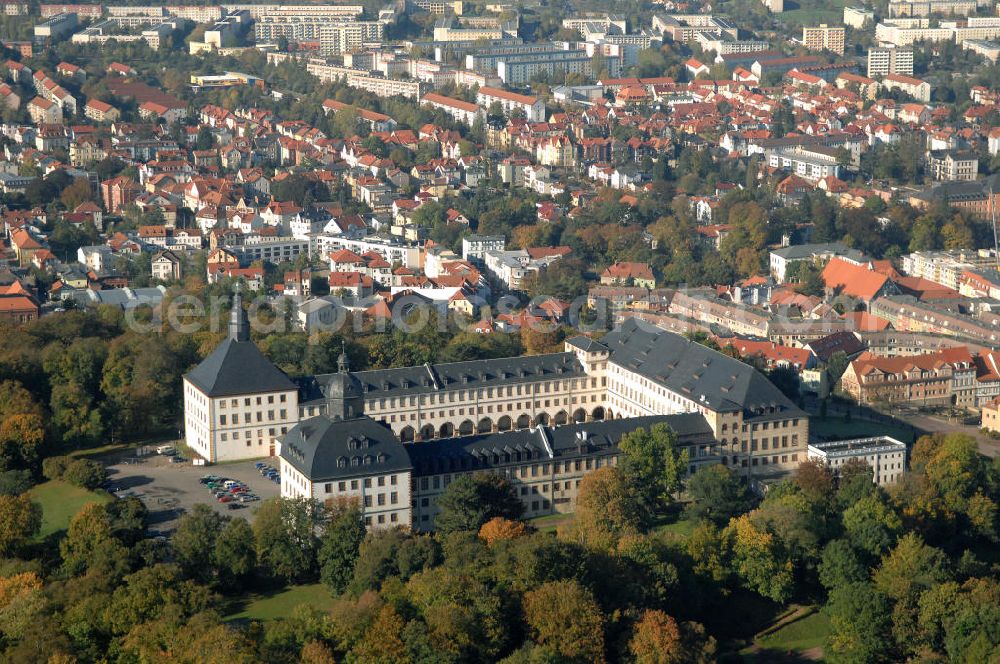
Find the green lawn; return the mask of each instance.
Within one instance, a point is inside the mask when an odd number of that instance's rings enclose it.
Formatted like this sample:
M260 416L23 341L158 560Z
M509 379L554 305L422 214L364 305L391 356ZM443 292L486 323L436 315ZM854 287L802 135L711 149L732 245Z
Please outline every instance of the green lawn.
M803 618L789 624L759 640L759 645L767 649L786 651L790 650L799 652L822 646L831 629L829 618L821 611L817 611Z
M677 536L681 538L686 538L690 536L693 531L696 523L693 519L681 518L673 522L655 526L653 529L655 533L669 533Z
M539 531L544 532L555 532L559 526L566 525L572 522L574 518L574 514L552 514L539 517L528 519L527 523Z
M306 604L316 607L324 611L328 610L333 606L335 599L323 584L311 584L307 585L295 585L268 593L255 594L245 598L230 609L235 611L226 618L230 620L256 620L265 621L288 616L295 607Z
M844 439L883 435L891 436L905 443L912 442L912 432L909 428L872 422L855 418L848 420L842 417L829 416L825 418L815 417L810 418L810 434L829 439Z
M71 519L84 505L95 502L106 503L113 499L106 493L90 491L58 480L37 485L29 493L32 499L41 504L43 512L43 519L40 536L44 537L67 528Z
M817 2L813 0L785 0L786 11L775 15L776 19L782 23L798 25L812 26L827 23L831 25L842 25L843 9L846 4L846 0L824 0L824 2ZM801 32L796 36L801 37Z

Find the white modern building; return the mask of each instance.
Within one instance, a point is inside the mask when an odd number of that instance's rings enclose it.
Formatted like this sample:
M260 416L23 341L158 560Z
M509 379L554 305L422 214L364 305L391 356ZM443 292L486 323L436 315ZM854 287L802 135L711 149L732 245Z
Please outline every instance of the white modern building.
M886 436L870 438L812 443L808 445L808 458L820 460L826 464L837 474L844 465L851 461L862 461L873 469L873 482L881 487L895 483L907 469L907 446L896 439Z

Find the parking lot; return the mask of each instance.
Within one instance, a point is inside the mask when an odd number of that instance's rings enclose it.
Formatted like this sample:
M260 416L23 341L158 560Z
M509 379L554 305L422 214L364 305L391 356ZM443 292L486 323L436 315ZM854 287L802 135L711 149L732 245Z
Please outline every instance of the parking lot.
M251 521L258 502L245 503L241 508L230 509L227 503L219 503L200 479L206 475L214 475L244 483L262 500L277 497L280 493L280 485L260 475L254 466L255 460L218 465L194 466L189 463L171 463L169 457L153 454L138 460L132 456L105 459L108 471L109 483L119 497L130 493L140 498L149 510L149 529L167 534L174 530L180 517L199 503L209 504L216 512L233 516L241 516ZM260 460L274 468L279 464L276 458Z

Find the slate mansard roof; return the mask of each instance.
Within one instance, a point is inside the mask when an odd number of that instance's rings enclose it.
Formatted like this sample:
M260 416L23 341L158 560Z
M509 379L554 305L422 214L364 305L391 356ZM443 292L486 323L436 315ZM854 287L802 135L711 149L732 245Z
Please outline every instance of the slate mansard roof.
M799 409L761 373L744 363L677 334L657 329L633 319L629 319L602 339L602 343L611 351L611 362L637 373L717 412L734 412L742 410L750 417L772 415L805 417L805 413Z
M387 427L367 417L344 420L337 420L324 416L317 416L302 421L281 438L280 456L313 482L337 478L369 476L410 470L412 466L410 459L404 446Z
M550 380L554 377L576 378L586 376L584 369L573 353L562 353L458 362L356 372L351 374L359 383L366 399L421 395L440 391L468 389L530 383L541 380ZM304 391L299 402L306 403L323 398L327 391L324 386L335 378L338 374L327 374L316 376L300 384Z
M434 440L405 445L411 459L415 476L430 475L465 470L484 469L532 460L547 460L580 458L597 454L602 451L608 454L617 454L619 441L624 435L641 428L648 429L657 424L666 424L676 432L682 444L710 444L715 440L712 430L702 414L676 414L579 423L555 427L545 427Z
M714 440L712 430L701 414L677 414L595 422L476 435L406 444L400 443L386 426L367 417L345 420L335 420L326 416L317 416L301 422L282 437L280 456L313 482L318 482L407 471L411 469L416 477L451 472L483 470L535 460L571 459L599 455L602 451L607 455L617 454L617 446L622 436L637 429L664 423L676 431L682 444L709 444Z

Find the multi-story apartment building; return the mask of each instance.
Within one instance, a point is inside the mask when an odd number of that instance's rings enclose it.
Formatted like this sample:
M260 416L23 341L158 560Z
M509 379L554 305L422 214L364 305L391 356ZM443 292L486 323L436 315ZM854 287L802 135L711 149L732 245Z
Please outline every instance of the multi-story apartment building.
M583 16L563 19L562 23L562 27L568 29L582 31L592 25L598 25L606 32L617 31L625 35L628 31L626 18L619 15L598 15L596 16Z
M891 74L895 74L907 76L912 76L913 72L914 55L912 49L893 47L878 47L869 49L867 56L867 76L871 78L882 77Z
M654 32L662 35L676 42L691 42L696 40L699 34L707 33L719 37L726 37L736 40L739 36L739 28L727 18L700 14L687 14L685 15L654 15L651 26Z
M225 4L221 6L228 12L241 11L248 11L254 20L266 19L270 17L282 16L303 17L316 16L338 18L346 20L360 16L364 11L363 5L341 4L334 3L294 5L245 3L247 4Z
M778 150L767 153L768 165L775 168L782 168L802 178L816 182L828 176L840 177L841 171L841 166L832 149L816 148L805 149L800 147L790 150Z
M458 122L471 126L477 118L485 117L485 111L476 104L434 93L426 93L421 100L422 103L443 111L452 117Z
M66 39L79 25L78 15L75 13L59 13L34 26L33 33L36 41L57 41Z
M894 329L905 332L916 332L961 337L992 345L1000 339L1000 324L990 315L981 313L976 316L943 305L920 301L915 297L907 295L898 295L879 298L869 304L869 311L874 315L889 321Z
M887 358L870 356L864 356L853 361L840 379L843 390L860 403L905 403L925 405L954 405L960 407L976 407L976 365L966 347L956 347L922 355L903 356Z
M592 66L593 58L587 55L585 51L562 51L557 54L549 55L544 55L536 59L507 59L499 61L497 65L497 76L506 84L516 86L524 85L540 75L561 76L568 74L578 74L589 79L593 72Z
M802 42L806 49L812 51L821 51L825 50L830 51L839 55L843 55L845 50L845 27L833 27L826 24L822 24L817 27L803 27L803 31Z
M47 19L60 14L75 13L79 18L92 19L99 19L103 13L103 6L100 4L91 4L40 4L39 7L40 18Z
M740 335L763 338L768 336L770 321L769 315L761 309L738 304L717 298L710 289L691 289L689 290L678 290L673 296L667 309L668 313L710 325L723 327L735 334Z
M888 14L889 18L904 17L954 16L970 16L976 13L979 3L975 0L891 0L888 4Z
M254 23L255 38L259 41L275 41L281 37L293 42L314 41L320 43L320 52L326 55L337 55L359 50L366 44L380 43L384 35L384 24L377 21L363 21L347 20L334 16L282 15L267 15Z
M845 6L843 13L843 21L845 25L857 29L863 29L866 25L874 23L875 16L873 10L863 7L857 7Z
M930 18L902 18L894 19L890 22L883 22L876 25L876 41L881 45L908 46L921 41L953 41L960 45L968 40L990 40L1000 36L1000 18L992 17L969 17L961 21L942 22L936 27L932 27Z
M481 265L487 251L505 251L506 239L504 235L489 235L491 236L473 234L463 238L462 243L462 258Z
M245 238L239 246L230 247L243 264L247 264L259 261L265 261L277 264L283 262L291 262L300 256L309 252L309 241L290 237L276 237L256 235L252 235Z
M926 158L926 170L934 180L945 181L973 181L977 179L979 162L978 155L970 151L948 150L935 150L927 153Z
M477 104L488 110L494 102L499 103L506 113L520 111L529 122L542 122L546 119L544 102L537 97L519 94L496 88L486 87L479 89L477 93Z
M789 266L795 263L808 261L815 264L824 263L834 257L839 257L858 265L867 260L862 252L848 247L842 243L834 243L793 245L770 251L769 264L771 276L779 283L785 283Z
M931 90L931 86L929 82L900 74L888 74L882 80L883 87L887 90L899 89L917 100L925 103L930 101Z
M903 256L901 268L904 274L929 280L955 290L961 290L963 273L971 269L995 267L997 259L994 250L942 250L940 251L918 251Z

